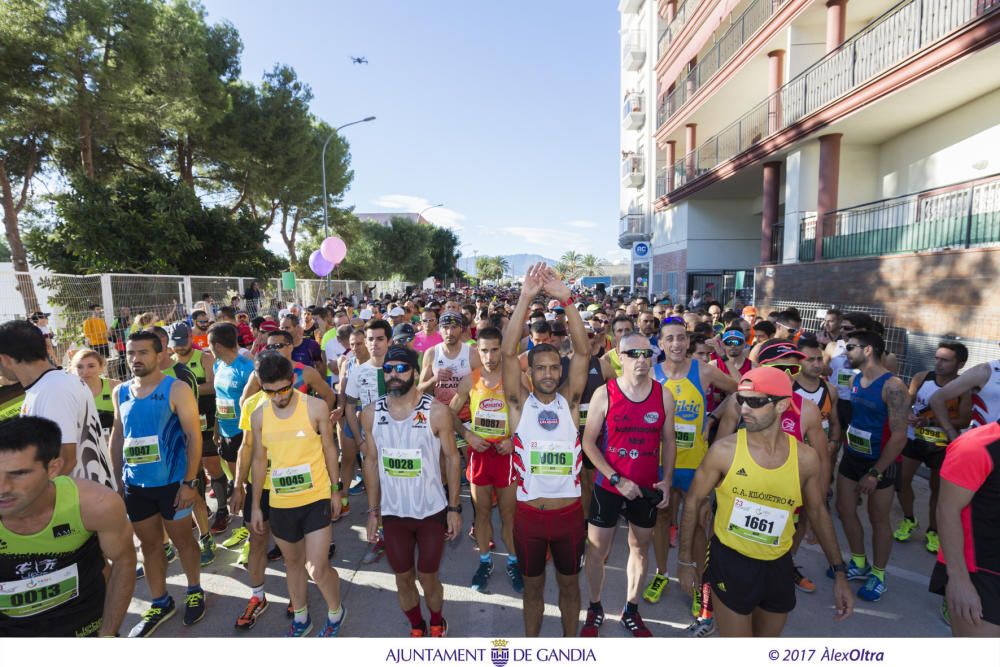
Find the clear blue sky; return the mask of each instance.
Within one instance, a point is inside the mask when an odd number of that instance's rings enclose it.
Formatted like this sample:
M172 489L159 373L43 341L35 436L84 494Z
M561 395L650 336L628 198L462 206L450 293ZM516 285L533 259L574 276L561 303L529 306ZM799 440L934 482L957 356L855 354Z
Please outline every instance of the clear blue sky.
M359 212L406 210L442 203L447 207L426 213L434 223L456 227L466 255L534 252L555 258L570 249L605 257L621 257L617 244L619 145L619 22L615 0L506 0L499 2L448 0L338 0L334 1L204 0L210 21L228 20L236 26L244 43L242 78L256 81L278 61L292 66L314 92L313 112L334 126L374 114L378 120L346 129L355 176L344 202ZM350 56L366 56L369 65L352 65Z

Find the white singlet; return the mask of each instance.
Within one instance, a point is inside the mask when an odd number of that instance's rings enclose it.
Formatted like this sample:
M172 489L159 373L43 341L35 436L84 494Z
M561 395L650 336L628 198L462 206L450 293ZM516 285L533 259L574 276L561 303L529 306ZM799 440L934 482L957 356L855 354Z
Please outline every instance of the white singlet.
M991 423L1000 419L1000 360L994 360L988 363L991 373L985 385L977 392L973 394L973 409L972 426L979 426Z
M454 358L446 357L446 346L443 342L434 346L434 373L436 380L434 395L435 399L447 406L456 393L458 386L462 379L471 373L470 353L472 348L468 345L461 345L458 355Z
M387 396L380 397L375 404L372 434L375 443L381 490L381 513L385 515L421 519L441 512L447 505L440 467L440 441L434 434L430 423L432 399L430 395L422 394L414 411L404 420L395 420L389 412Z
M581 495L579 475L582 464L582 449L577 428L567 400L557 392L554 400L547 404L541 403L532 392L526 399L514 438L513 464L518 478L516 497L518 501L528 501L540 498L575 498Z

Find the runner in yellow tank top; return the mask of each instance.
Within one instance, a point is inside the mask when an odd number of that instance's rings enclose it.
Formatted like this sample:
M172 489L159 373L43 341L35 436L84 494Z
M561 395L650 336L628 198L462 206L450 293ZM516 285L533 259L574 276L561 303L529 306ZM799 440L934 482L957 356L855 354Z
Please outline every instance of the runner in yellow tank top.
M718 502L715 527L703 580L710 587L718 629L723 636L779 636L795 603L795 591L790 550L794 528L792 517L796 508L802 505L835 574L834 597L837 618L842 620L853 612L853 595L847 584L846 568L825 502L825 482L817 453L782 431L780 416L792 406L792 383L787 374L774 368L763 367L754 369L740 379L737 396L745 428L714 443L696 473L686 498L681 530L679 583L686 592L702 586L693 546L699 505L715 489Z
M257 371L262 389L270 399L255 410L251 416L253 457L252 467L254 480L270 476L271 492L269 497L271 531L285 560L289 592L295 615L285 636L305 637L313 631L307 605L307 573L317 585L328 605L327 621L319 634L324 637L337 636L346 613L340 603L339 578L335 569L329 566L328 553L331 531L331 518L339 515L341 509L339 488L331 485L331 479L339 479L337 450L333 442L329 409L323 401L294 390L294 369L291 361L276 352L266 352L258 356ZM258 484L253 487L251 529L260 535L265 530L262 503L263 487ZM268 458L271 463L269 474L267 470Z

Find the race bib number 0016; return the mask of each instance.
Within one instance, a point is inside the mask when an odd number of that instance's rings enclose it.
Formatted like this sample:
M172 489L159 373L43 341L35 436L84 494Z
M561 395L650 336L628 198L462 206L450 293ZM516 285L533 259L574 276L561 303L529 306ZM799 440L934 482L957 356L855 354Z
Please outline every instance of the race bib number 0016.
M529 446L529 462L531 474L546 476L572 476L574 465L574 448L572 442L544 441L530 441Z

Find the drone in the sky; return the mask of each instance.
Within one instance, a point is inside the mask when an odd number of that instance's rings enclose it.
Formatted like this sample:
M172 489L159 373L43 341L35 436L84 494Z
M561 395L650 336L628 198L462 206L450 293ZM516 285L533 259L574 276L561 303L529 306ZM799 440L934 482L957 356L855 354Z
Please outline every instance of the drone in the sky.
M366 57L353 57L352 55L351 59L353 64L368 64L368 61Z

